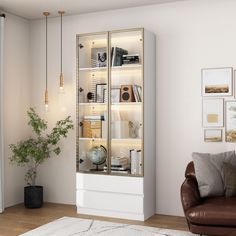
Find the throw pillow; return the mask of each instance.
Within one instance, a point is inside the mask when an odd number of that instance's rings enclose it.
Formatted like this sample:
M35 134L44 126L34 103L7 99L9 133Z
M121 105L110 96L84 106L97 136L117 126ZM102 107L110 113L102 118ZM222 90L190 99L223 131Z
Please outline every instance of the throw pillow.
M229 151L231 152L217 153L219 154L201 153L194 153L192 154L194 165L197 180L200 194L201 197L220 196L224 196L223 170L223 163L226 162L236 166L236 162L235 151Z
M223 176L225 192L225 196L228 197L236 196L236 167L229 163L223 163Z

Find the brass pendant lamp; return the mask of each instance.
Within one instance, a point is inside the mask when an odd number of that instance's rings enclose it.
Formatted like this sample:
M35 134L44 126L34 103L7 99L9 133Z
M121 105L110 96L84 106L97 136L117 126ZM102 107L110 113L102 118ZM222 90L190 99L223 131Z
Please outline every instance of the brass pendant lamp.
M62 18L65 13L65 11L58 11L59 15L60 15L61 29L61 64L60 77L59 81L61 82L59 84L60 88L60 92L63 93L64 91L64 82L63 67L63 44L62 29Z
M48 97L48 74L47 65L48 61L47 58L48 60L47 49L47 42L48 44L47 40L48 42L47 37L47 26L48 24L47 19L50 14L49 12L43 12L43 14L46 18L46 85L44 97L44 101L46 112L48 109L48 100L49 102Z

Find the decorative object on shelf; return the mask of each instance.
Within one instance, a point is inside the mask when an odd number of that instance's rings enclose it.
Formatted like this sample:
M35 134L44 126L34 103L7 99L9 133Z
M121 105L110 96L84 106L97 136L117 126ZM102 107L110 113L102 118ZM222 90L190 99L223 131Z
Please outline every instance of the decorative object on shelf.
M236 142L236 101L226 101L226 119L225 136L225 141L228 142Z
M107 51L106 47L102 47L104 48L92 48L91 51L91 66L94 67L106 67L107 65Z
M107 87L107 84L105 83L99 83L101 84L96 84L96 102L99 103L103 103L104 101L104 89L108 88Z
M140 128L141 130L140 122L138 121L129 121L129 134L130 138L138 138L140 137L139 132Z
M88 157L91 162L95 165L96 165L96 169L91 169L91 171L103 171L103 169L99 169L99 165L101 165L105 163L106 161L107 156L107 152L106 148L102 145L98 146L95 146L90 149L87 154Z
M101 138L102 136L102 121L103 117L102 116L92 115L90 116L84 116L83 125L83 138Z
M59 83L60 87L60 92L63 93L64 91L64 82L63 67L63 44L62 29L63 24L62 23L62 18L65 13L65 11L58 11L58 12L60 16L60 21L61 25L60 23L61 29L61 56L60 60L61 58L61 63L60 68L61 66L60 75L60 85Z
M112 88L111 91L111 103L119 103L120 101L120 97L121 89L119 88Z
M203 127L223 127L224 108L224 100L222 99L204 99L203 102Z
M135 100L133 90L133 86L131 85L121 85L121 94L120 98L121 97L120 101L123 102L134 102Z
M222 130L218 129L207 129L205 130L204 131L204 141L207 142L222 142Z
M46 85L44 98L45 110L48 111L49 102L48 95L48 74L47 65L48 67L47 62L48 57L47 52L47 46L48 40L47 33L48 29L47 31L48 21L48 16L51 14L48 12L43 12L43 14L46 18Z
M142 174L142 154L141 150L132 149L131 151L130 149L131 170L131 174L139 175Z
M227 68L214 68L202 69L202 95L205 96L232 96L233 94L233 82L232 84L233 78L233 68L229 67L225 67Z
M38 167L41 164L47 159L51 157L51 154L59 155L61 151L59 144L59 142L62 137L66 138L68 133L70 129L73 129L73 122L69 116L63 120L57 121L56 125L49 134L44 134L47 128L47 122L38 116L33 108L30 108L28 112L29 120L28 125L30 125L32 129L35 134L34 138L30 137L29 139L22 141L16 144L11 144L10 148L12 152L12 156L10 158L11 163L16 164L19 166L24 166L29 167L25 175L25 180L28 186L29 187L25 187L25 203L25 207L30 208L38 208L42 206L43 202L43 190L42 186L36 186L36 179L37 175Z
M90 92L87 93L87 98L88 102L93 102L94 100L94 93Z

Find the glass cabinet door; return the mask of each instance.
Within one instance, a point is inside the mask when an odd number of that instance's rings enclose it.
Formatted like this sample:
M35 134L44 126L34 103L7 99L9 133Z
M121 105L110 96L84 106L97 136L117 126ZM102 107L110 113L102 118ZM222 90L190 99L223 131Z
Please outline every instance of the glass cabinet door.
M78 73L77 88L77 147L77 170L81 172L107 173L108 159L108 131L109 133L108 124L108 33L101 33L97 34L77 35L77 45L78 49L77 58Z
M111 174L142 176L143 174L143 91L143 29L133 29L135 30L123 31L112 31L109 36L110 40L110 92L110 150L109 169Z

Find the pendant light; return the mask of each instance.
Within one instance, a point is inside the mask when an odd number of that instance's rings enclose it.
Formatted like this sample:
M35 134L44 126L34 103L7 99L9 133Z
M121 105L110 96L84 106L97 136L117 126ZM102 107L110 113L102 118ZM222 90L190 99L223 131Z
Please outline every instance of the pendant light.
M63 58L62 60L63 49L62 44L63 46L62 33L62 18L65 13L65 11L58 11L59 15L60 15L61 31L61 63L60 68L61 66L60 73L60 81L59 79L60 83L59 82L60 89L60 93L64 93L64 79L62 62Z
M48 25L47 19L50 14L49 12L43 12L43 14L46 18L46 84L44 100L45 109L47 112L48 108L48 77L47 64L48 60L47 59L47 42L48 44L47 40L48 42L47 37L47 23Z

